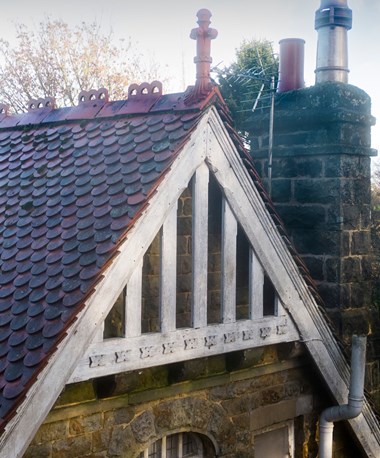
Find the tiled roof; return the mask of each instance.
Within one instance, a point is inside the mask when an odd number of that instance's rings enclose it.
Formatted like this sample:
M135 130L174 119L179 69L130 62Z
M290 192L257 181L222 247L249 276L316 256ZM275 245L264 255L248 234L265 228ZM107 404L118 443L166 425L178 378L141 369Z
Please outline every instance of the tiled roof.
M65 330L75 318L106 266L117 253L118 246L154 191L161 178L197 123L203 107L207 102L189 107L184 106L182 94L169 96L143 97L137 100L118 102L90 101L76 107L53 110L44 108L21 115L1 116L0 124L0 425L2 430L49 357L65 334Z
M173 160L196 126L206 107L211 104L215 105L253 180L312 292L317 296L313 283L302 261L294 250L241 140L232 127L228 111L216 87L201 101L193 100L191 106L185 104L189 93L164 95L151 93L152 85L141 85L136 95L130 91L128 101L88 100L76 107L57 109L42 108L25 114L10 116L0 113L0 431L11 417L60 341L64 338L66 329L73 322L107 266L118 251L118 247L146 204ZM148 96L143 96L143 89L148 89Z

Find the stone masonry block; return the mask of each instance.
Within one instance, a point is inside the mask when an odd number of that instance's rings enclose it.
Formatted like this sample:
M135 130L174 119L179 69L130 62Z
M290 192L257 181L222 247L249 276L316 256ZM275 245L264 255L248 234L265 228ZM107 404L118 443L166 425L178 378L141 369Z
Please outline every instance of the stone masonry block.
M361 222L361 209L358 205L354 205L353 204L349 205L343 205L342 210L343 208L343 229L352 230L356 230L360 228Z
M302 177L317 178L322 177L323 169L323 160L319 158L297 158L296 165L297 177Z
M333 179L321 179L323 180L315 179L312 180L308 179L297 179L295 182L294 196L296 201L300 203L306 203L310 204L314 203L321 204L333 204L339 197L340 190L339 187L339 183Z
M178 254L183 255L187 254L191 254L191 237L185 235L183 236L178 236L177 241L177 250Z
M68 421L57 421L59 422L48 423L44 424L40 427L33 440L32 444L38 444L45 443L58 440L67 437L68 431Z
M111 434L112 429L105 429L103 430L94 432L92 435L92 452L99 452L108 450Z
M286 228L290 231L295 228L307 228L311 229L325 224L326 214L326 208L321 205L306 205L278 204L275 200L277 210L284 222Z
M291 199L291 181L287 179L273 179L272 182L272 198L274 202L289 202Z
M324 278L324 257L322 256L302 256L303 261L306 263L307 268L308 268L311 275L314 280L323 280Z
M351 251L352 255L365 255L371 252L371 234L369 230L366 231L356 231L352 233L352 239Z
M143 443L148 441L152 439L156 435L155 426L154 416L151 410L147 410L134 419L131 423L131 428L135 438L137 442Z
M272 386L262 390L260 394L261 394L261 400L260 405L265 405L272 404L278 402L285 397L285 388L283 384L280 385L278 385Z
M177 290L179 293L183 293L190 292L192 289L192 276L190 272L189 274L183 275L178 275L177 278Z
M178 218L177 231L178 235L191 235L192 233L192 218L190 217L180 217L182 218Z
M273 158L272 169L272 179L283 178L292 178L298 176L298 172L297 168L298 162L296 158ZM257 171L260 173L260 170Z
M162 402L153 408L153 410L157 431L165 433L167 431L191 427L194 407L194 402L192 398L183 398L166 402Z
M111 438L109 443L108 456L115 457L132 458L136 456L135 450L136 448L136 441L130 427L122 426L117 426L112 429Z
M192 198L190 197L188 197L183 200L183 205L182 212L183 216L192 216Z
M328 282L339 282L340 276L340 258L336 257L330 257L325 260L325 271L324 280Z
M192 257L189 255L181 255L177 257L177 273L180 274L184 274L182 275L188 274L192 272Z
M332 309L338 309L341 303L340 298L341 295L340 292L341 289L339 284L333 283L328 283L324 282L318 284L318 291L322 298L327 309L331 308Z
M347 282L351 282L360 281L361 277L361 261L360 257L346 257L341 260L341 280L343 283Z
M87 416L74 418L69 421L69 436L75 436L100 430L103 426L103 417L102 413L97 413Z
M339 255L341 250L340 243L340 234L336 231L327 231L311 229L312 230L298 229L291 232L293 240L298 252L308 255L327 255L334 256Z
M91 434L86 434L88 435L83 435L64 439L57 441L53 443L53 449L52 458L76 458L82 456L86 456L91 450L92 443L92 439Z
M370 307L372 304L372 281L363 281L361 282L354 283L350 285L351 299L350 306L353 308ZM376 333L376 327L375 330Z
M352 334L363 335L367 335L369 331L369 318L367 309L362 308L353 309L345 310L342 314L342 332L344 337L346 341L351 339Z
M50 443L44 443L46 444L28 446L29 447L23 456L23 458L51 458L52 454L52 444Z
M104 423L105 427L110 428L116 425L127 424L133 419L134 415L134 408L130 406L125 407L110 411L104 413ZM141 375L137 372L133 372L128 374L127 379L127 383L129 383L129 389L133 390L141 386ZM130 383L129 379L134 379L134 383Z

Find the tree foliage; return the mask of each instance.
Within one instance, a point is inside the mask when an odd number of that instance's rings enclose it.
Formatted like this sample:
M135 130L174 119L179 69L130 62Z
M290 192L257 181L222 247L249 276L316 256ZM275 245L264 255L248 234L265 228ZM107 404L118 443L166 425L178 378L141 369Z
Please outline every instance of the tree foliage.
M231 112L237 128L240 132L244 132L244 123L251 113L254 103L264 81L265 84L264 91L262 97L269 94L271 76L275 76L275 84L277 84L278 74L278 58L274 55L271 42L267 40L253 40L243 41L239 48L236 49L236 60L229 66L222 69L215 69L222 94Z
M81 90L97 89L101 87L108 88L111 100L124 99L127 88L130 83L157 79L158 67L154 62L150 62L149 67L142 65L142 56L136 52L130 41L119 40L115 43L112 31L104 35L97 23L83 23L73 29L64 21L45 18L34 32L21 23L16 25L16 43L13 47L4 39L0 39L0 101L9 104L14 112L26 111L28 99L43 97L55 97L58 106L64 106L77 104L78 95Z

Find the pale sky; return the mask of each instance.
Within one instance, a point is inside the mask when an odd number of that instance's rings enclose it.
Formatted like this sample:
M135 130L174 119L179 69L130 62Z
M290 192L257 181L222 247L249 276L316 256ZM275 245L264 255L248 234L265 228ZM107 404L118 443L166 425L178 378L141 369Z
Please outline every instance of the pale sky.
M213 64L227 64L233 60L235 50L244 39L265 38L273 42L274 48L278 51L278 41L288 37L302 38L306 41L305 50L305 78L307 86L314 84L317 33L314 29L314 15L320 4L320 0L157 0L131 1L126 0L0 0L1 9L0 30L0 37L10 40L14 37L14 21L34 26L48 14L52 19L59 18L73 25L83 22L98 21L107 33L111 26L116 37L128 39L130 36L143 56L154 56L173 78L170 90L183 90L183 85L193 84L195 77L195 66L192 61L195 54L195 42L189 38L190 30L196 26L196 12L201 8L208 8L212 13L212 26L218 30L219 36L212 43ZM380 65L380 0L348 0L348 5L353 11L353 29L348 32L349 42L349 63L350 71L349 82L363 89L372 97L373 115L378 118L378 125L372 129L373 148L380 149L380 85L379 81Z

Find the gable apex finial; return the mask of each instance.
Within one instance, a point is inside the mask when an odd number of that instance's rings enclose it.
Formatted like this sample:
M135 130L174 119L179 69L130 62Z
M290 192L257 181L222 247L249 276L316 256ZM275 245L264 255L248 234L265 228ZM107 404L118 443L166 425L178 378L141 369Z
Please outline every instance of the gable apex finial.
M217 30L209 27L212 14L208 9L200 9L197 13L198 23L199 27L191 30L190 38L196 40L197 44L196 49L197 53L194 59L194 63L196 64L196 82L193 90L186 99L187 104L202 99L211 91L210 68L212 60L211 55L211 40L216 38L218 34Z

